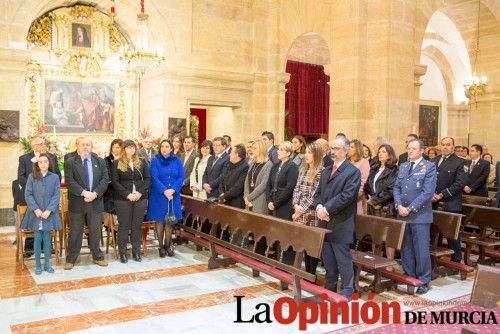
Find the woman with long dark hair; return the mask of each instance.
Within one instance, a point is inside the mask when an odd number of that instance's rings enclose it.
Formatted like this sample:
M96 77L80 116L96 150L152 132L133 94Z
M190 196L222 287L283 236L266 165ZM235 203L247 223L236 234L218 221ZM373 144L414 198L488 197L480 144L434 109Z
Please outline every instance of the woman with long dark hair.
M293 147L293 151L291 156L290 159L296 164L299 169L304 165L304 158L305 150L307 145L305 140L303 136L297 135L293 137L291 142Z
M171 257L175 255L171 245L173 226L165 221L167 214L173 212L177 221L182 219L180 192L184 179L184 169L181 161L173 152L173 144L169 139L163 139L160 144L160 152L153 159L150 166L151 184L151 188L148 206L148 211L147 216L150 221L155 221L159 244L159 254L161 258L167 255Z
M150 184L150 177L149 168L147 162L138 157L136 144L131 140L125 140L123 143L123 151L119 159L114 161L111 170L111 178L114 189L114 197L115 207L118 218L118 245L120 257L120 261L124 263L128 262L126 251L129 232L131 237L132 251L133 259L139 263L141 260L140 244L141 238L141 227L145 214Z
M299 173L298 179L293 194L293 206L294 212L292 216L293 221L310 226L318 226L319 221L313 203L314 194L319 186L320 176L323 169L323 149L318 143L314 142L306 147L304 159L304 164ZM305 254L304 260L307 272L315 274L319 259L310 256Z
M109 154L104 160L105 160L108 172L109 178L109 182L108 187L106 191L103 196L104 206L104 211L112 214L116 214L115 210L114 199L114 187L111 181L111 173L113 162L121 158L122 150L123 140L118 138L112 141L110 145Z
M190 178L190 186L193 193L193 197L201 199L207 199L207 194L203 187L203 175L207 166L208 159L214 154L212 143L210 140L204 140L201 145L200 150L200 155L195 158L194 167L191 173Z

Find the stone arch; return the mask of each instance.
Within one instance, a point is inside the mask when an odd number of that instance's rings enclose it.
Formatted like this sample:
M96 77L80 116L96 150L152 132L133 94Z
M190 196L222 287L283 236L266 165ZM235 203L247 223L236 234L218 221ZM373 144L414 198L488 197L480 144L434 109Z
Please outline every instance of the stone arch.
M307 32L297 37L292 43L288 50L285 64L286 66L286 61L291 60L306 63L325 66L331 63L331 58L330 49L325 39L319 34L315 32Z

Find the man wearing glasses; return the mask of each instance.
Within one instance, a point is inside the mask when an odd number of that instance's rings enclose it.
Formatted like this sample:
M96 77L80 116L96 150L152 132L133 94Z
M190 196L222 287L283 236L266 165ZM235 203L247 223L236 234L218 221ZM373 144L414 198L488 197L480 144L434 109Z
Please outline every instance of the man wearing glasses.
M332 165L324 169L321 173L319 185L315 194L313 204L319 219L326 223L326 228L333 232L326 235L322 253L322 257L326 272L325 288L336 292L337 282L339 274L342 282L340 293L350 301L353 290L354 278L353 264L349 245L354 242L354 229L357 206L357 199L361 181L360 171L346 159L350 142L344 137L337 137L333 142L331 149L334 160Z
M145 160L149 164L150 164L152 159L158 152L152 148L153 144L153 141L151 137L147 137L143 139L142 143L142 147L138 152L139 157Z
M45 139L40 136L34 136L31 141L31 146L32 152L23 155L19 157L18 171L17 176L18 185L16 191L21 193L16 194L19 199L19 204L26 205L24 194L27 181L29 174L31 174L33 169L33 163L37 161L38 157L41 153L46 153L50 158L50 163L49 170L59 176L61 180L61 174L58 166L57 157L50 153L46 152L46 146ZM25 247L25 257L30 257L33 253L33 238L26 238Z

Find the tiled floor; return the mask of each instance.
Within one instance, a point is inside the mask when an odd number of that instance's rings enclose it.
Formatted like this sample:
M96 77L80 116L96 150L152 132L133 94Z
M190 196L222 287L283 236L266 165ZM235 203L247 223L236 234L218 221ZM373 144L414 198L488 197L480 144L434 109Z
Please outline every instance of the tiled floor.
M61 265L55 266L56 272L51 274L34 275L34 260L27 261L28 271L15 264L15 248L12 244L14 234L12 229L3 227L0 231L0 308L0 333L63 333L67 332L84 333L218 333L298 333L298 320L289 325L281 325L275 321L269 324L234 323L236 319L236 304L235 295L244 295L242 316L245 320L255 314L259 303L267 303L272 307L274 300L285 295L291 296L291 292L282 293L276 280L266 275L254 278L247 267L239 265L224 269L208 270L206 265L208 258L206 252L196 252L193 246L177 246L175 258L159 258L156 252L152 251L139 263L130 260L128 264L122 264L109 255L109 267L103 268L91 264L90 255L82 255L80 262L72 271L64 271ZM455 277L441 278L433 282L433 289L424 297L404 294L404 289L384 292L376 297L376 301L389 300L399 300L403 310L424 309L439 302L452 300L451 305L444 305L440 308L452 307L454 303L467 303L472 286L473 274L464 282ZM308 326L307 333L343 332L348 333L376 330L383 333L385 328L380 325L337 325L316 323Z

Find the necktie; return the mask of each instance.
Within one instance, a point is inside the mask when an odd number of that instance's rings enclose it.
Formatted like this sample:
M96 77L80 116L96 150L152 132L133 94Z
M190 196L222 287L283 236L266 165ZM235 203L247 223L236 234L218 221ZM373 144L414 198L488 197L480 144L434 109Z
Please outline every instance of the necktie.
M219 158L217 155L215 158L212 166L214 166L217 162Z
M338 168L337 165L333 164L332 167L331 177L333 177L335 174Z
M476 161L472 161L470 168L469 173L472 173L472 171L476 164Z
M447 157L443 156L442 156L438 164L438 166L439 168L442 164L443 163L446 161Z
M410 168L408 174L409 175L410 175L413 169L415 162L411 162L410 164Z
M149 158L150 161L151 159L151 150L147 150L147 154Z
M89 164L89 160L90 159L86 158L84 160L84 166L83 170L86 184L86 189L89 191L91 191L90 186L90 179L88 169Z

